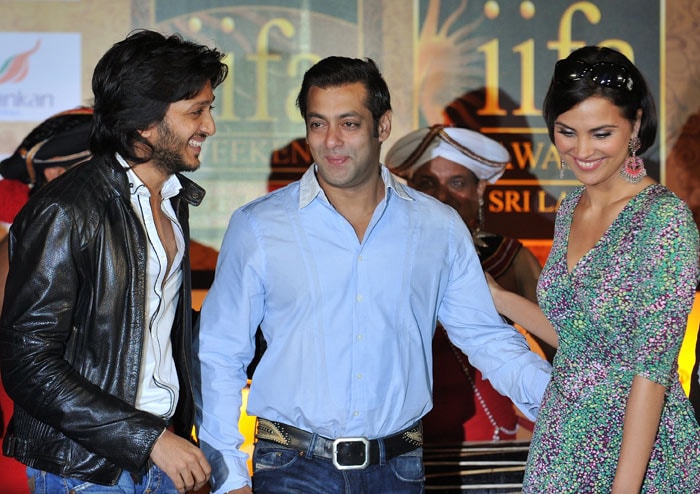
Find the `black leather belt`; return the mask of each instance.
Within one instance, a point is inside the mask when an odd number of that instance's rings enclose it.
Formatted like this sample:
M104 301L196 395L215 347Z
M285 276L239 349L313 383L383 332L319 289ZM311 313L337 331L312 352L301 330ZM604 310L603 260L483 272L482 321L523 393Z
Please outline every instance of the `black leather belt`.
M270 441L305 452L317 457L331 459L335 467L341 470L356 469L362 469L380 463L380 444L384 451L384 460L386 461L414 450L422 446L422 426L420 422L408 429L386 437L371 440L363 437L343 437L335 439L331 439L288 425L264 419L257 418L256 439Z

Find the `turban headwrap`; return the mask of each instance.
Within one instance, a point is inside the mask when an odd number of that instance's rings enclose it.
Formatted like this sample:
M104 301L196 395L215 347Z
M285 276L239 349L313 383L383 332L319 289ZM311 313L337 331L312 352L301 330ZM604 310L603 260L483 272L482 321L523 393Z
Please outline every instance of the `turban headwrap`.
M500 143L477 132L467 129L437 125L419 129L404 136L395 143L386 155L385 164L394 173L409 180L415 171L429 161L437 157L442 157L465 167L475 174L479 180L485 180L493 184L501 177L510 159L509 153Z

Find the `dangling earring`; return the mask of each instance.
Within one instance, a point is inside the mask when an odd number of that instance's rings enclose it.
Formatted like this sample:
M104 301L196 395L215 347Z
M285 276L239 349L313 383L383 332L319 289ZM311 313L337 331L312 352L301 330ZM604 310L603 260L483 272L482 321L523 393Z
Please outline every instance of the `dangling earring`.
M636 152L640 149L641 145L640 139L636 136L631 138L628 146L631 154L625 161L620 171L621 176L630 183L635 184L639 183L647 174L645 169L643 160L636 156Z
M564 160L562 159L561 158L560 169L560 179L564 179L565 175L565 169L566 165Z
M478 221L477 232L480 232L484 230L485 219L484 208L484 202L483 197L480 197L478 203L479 207L478 212Z
M489 235L483 230L485 222L484 203L483 197L479 197L478 205L477 220L477 225L472 233L472 237L476 248L478 253L479 248L485 248L489 245L482 239Z

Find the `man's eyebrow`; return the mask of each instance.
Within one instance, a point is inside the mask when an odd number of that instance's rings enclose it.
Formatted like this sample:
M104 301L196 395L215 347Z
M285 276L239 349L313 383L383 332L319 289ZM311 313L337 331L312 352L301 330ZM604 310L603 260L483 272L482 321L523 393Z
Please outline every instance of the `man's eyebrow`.
M337 116L341 119L351 117L356 117L360 116L360 113L355 111L351 111L349 112L343 113ZM328 119L327 117L323 115L316 112L308 112L307 114L307 118L318 118L326 120Z

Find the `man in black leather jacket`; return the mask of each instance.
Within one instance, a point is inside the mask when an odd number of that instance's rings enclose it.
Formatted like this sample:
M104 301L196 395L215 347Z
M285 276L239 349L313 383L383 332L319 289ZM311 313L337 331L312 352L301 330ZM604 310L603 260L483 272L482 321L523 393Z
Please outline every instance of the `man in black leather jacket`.
M31 487L39 492L70 492L90 482L114 487L115 492L181 492L202 487L208 480L210 468L200 450L191 442L193 418L191 347L193 339L190 284L188 206L200 204L205 191L179 173L198 169L202 143L216 131L211 112L215 89L228 74L220 52L179 38L148 31L137 31L112 47L99 62L93 75L94 123L90 146L94 156L39 190L17 216L10 232L10 268L0 325L0 351L3 382L16 407L3 446L4 453L26 464Z

